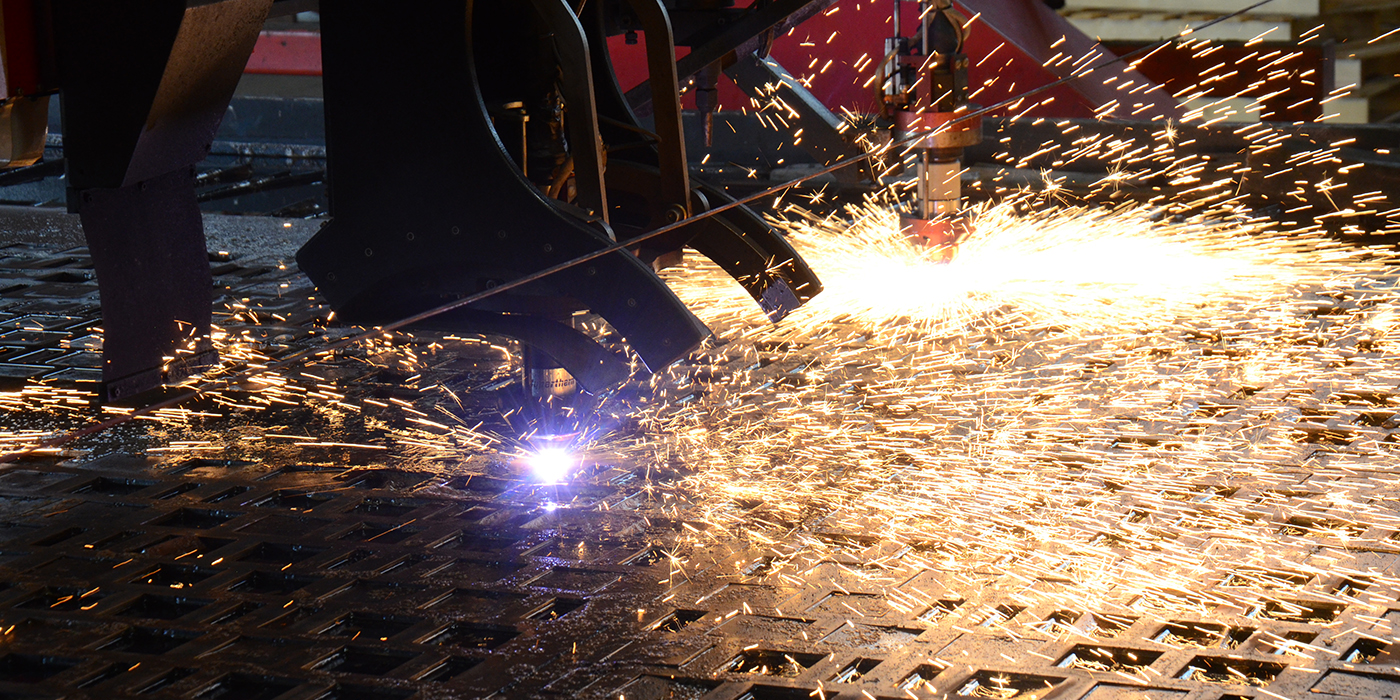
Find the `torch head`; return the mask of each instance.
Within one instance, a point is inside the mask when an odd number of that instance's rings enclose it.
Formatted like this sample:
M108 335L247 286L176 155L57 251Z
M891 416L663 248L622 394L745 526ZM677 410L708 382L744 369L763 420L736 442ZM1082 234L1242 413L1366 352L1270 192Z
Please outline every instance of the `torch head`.
M971 231L971 222L961 215L946 216L933 219L924 219L904 214L900 221L901 230L915 246L927 249L932 260L942 263L951 262L955 256L959 245Z
M981 120L968 100L968 57L962 53L969 21L952 7L952 0L920 2L922 20L918 40L897 37L887 44L887 53L892 53L890 75L885 88L884 104L888 114L893 117L895 138L909 148L908 153L915 159L916 199L902 220L902 228L915 243L935 250L935 258L950 261L960 240L966 236L969 225L962 215L960 182L964 149L981 142ZM911 81L905 74L913 72L921 77Z

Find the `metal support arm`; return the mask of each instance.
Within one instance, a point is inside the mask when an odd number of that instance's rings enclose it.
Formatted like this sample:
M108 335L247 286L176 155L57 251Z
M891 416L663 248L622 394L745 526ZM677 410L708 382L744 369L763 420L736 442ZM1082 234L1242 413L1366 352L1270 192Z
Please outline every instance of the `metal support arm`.
M861 155L863 151L845 138L842 132L842 120L836 116L775 60L750 53L741 57L724 71L746 94L762 103L776 98L799 115L797 124L803 131L800 146L824 163ZM834 174L839 180L848 182L873 181L869 161L862 161L858 166L840 169Z

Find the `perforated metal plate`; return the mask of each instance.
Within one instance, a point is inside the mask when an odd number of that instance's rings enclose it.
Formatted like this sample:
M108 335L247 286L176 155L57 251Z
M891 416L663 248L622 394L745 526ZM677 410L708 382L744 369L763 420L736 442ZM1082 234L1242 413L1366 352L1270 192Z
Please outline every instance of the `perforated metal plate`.
M669 518L647 501L665 477L616 459L603 462L570 486L538 486L510 473L468 477L440 468L381 464L373 453L322 446L288 451L273 440L252 441L232 460L225 449L206 459L195 450L143 451L157 424L75 453L32 458L0 475L0 697L330 698L585 697L750 699L959 697L1092 699L1383 698L1400 694L1400 605L1393 575L1367 578L1325 569L1329 556L1345 551L1353 570L1400 571L1400 505L1391 464L1370 470L1281 467L1273 484L1218 490L1208 481L1181 485L1181 510L1274 508L1285 531L1275 540L1308 557L1313 569L1243 567L1230 578L1190 582L1206 595L1198 615L1125 615L1110 601L1028 598L1027 587L1054 588L1054 575L1031 581L999 571L973 577L949 575L929 552L890 549L875 536L827 533L841 553L795 576L771 572L768 548L719 534L682 511ZM95 379L96 297L81 250L0 248L0 375L73 387ZM271 264L230 259L215 272L230 295L274 322L246 329L254 336L289 347L310 338L318 316L304 280ZM346 360L331 379L348 394L409 402L435 381L464 376L485 362L444 338L418 337L409 348L425 355L432 344L447 348L414 383L382 365ZM1371 499L1360 525L1310 514L1330 488ZM1267 596L1271 586L1283 592L1250 609L1230 607L1223 592L1244 588ZM259 430L306 417L289 409ZM1199 547L1213 547L1213 533L1201 533Z

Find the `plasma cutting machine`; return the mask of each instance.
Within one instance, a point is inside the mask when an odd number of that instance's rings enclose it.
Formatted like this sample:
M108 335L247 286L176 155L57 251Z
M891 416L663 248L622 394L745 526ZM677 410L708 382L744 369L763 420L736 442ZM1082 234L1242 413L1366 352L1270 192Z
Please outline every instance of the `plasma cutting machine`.
M539 279L430 320L438 328L515 337L525 347L527 388L537 398L603 390L629 376L628 362L572 326L587 311L607 322L651 369L667 366L701 343L710 333L655 274L691 248L729 272L773 321L780 320L822 290L816 274L761 216L691 170L681 112L682 86L695 87L704 143L710 144L727 77L750 99L778 100L800 121L801 145L820 162L849 161L835 176L844 182L877 183L850 126L770 54L776 40L817 15L837 11L834 0L603 0L469 0L410 4L371 0L320 5L330 219L298 255L298 263L344 322L373 326L403 319L535 274ZM170 382L214 359L210 334L210 276L195 190L194 168L206 155L266 17L303 10L307 0L161 0L135 4L76 0L3 2L3 120L15 149L0 159L20 167L42 154L47 95L60 93L69 208L81 215L101 289L104 331L103 399L120 399ZM917 196L903 220L911 236L949 256L968 226L960 215L960 155L980 140L980 123L968 115L969 53L991 56L992 47L968 42L968 12L978 15L977 32L1054 71L1045 54L1056 45L1091 56L1099 49L1036 0L894 0L894 38L887 43L878 104L911 157ZM624 93L607 43L616 36L645 45L646 80ZM1070 101L1098 104L1113 97L1101 89ZM911 6L919 9L914 32L903 33ZM1145 114L1173 114L1170 104Z

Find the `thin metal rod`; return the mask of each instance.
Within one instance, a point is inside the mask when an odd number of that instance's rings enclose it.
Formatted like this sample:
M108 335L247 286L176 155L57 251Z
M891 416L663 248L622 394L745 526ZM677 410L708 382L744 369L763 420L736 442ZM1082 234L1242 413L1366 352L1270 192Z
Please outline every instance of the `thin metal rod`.
M931 56L931 52L929 46L928 36L930 19L929 14L930 8L927 2L921 0L919 3L920 16L920 50L923 56ZM927 59L922 69L927 69Z
M919 160L917 170L917 209L919 217L926 220L932 218L932 211L931 201L933 196L931 178L929 150L922 147L919 151Z
M846 157L809 174L708 210L683 220L605 247L463 298L378 327L319 346L294 353L287 357L260 367L251 367L230 376L210 381L142 408L47 439L25 449L0 455L0 469L12 468L15 461L40 451L57 447L203 395L218 387L299 364L306 359L342 348L478 302L493 296L534 282L561 271L631 247L701 219L720 214L766 197L775 195L811 179L872 158L894 148L927 138L929 134L919 133L893 143L881 150ZM1028 97L1149 51L1154 51L1190 33L1246 13L1273 0L1261 0L1247 7L1188 29L1173 37L1096 65L1080 73L1070 75L985 108L973 111L951 120L933 133L938 133L953 124L980 116L1014 104Z

